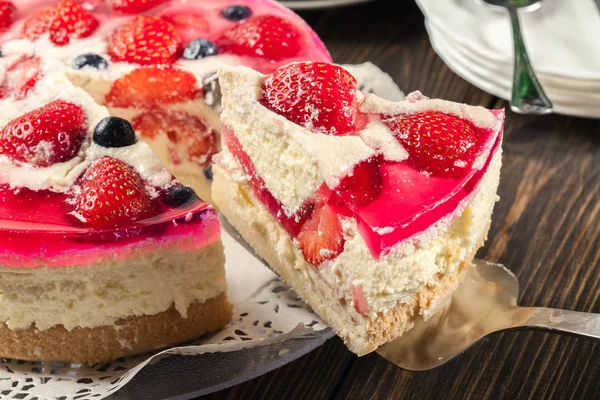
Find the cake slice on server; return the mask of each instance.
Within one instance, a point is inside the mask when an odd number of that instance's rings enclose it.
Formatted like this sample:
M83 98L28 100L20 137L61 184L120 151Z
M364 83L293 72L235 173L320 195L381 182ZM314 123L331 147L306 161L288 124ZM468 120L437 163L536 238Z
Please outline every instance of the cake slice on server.
M362 356L410 329L417 318L427 318L443 305L461 281L477 250L485 241L495 203L501 163L501 146L504 115L503 110L491 110L425 97L417 92L410 94L405 101L391 102L359 91L354 77L341 67L326 63L303 62L284 65L268 76L243 66L221 68L223 150L215 158L212 194L217 208L267 262L343 339L351 351Z

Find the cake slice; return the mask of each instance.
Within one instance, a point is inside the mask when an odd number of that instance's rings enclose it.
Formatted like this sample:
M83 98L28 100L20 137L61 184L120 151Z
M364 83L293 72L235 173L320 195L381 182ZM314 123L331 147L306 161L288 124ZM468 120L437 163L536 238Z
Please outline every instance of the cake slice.
M217 215L212 207L198 198L191 188L182 185L169 173L146 143L138 141L130 122L110 115L105 107L97 105L87 93L72 84L62 72L44 74L36 84L36 90L21 99L11 96L0 101L0 357L39 361L55 361L93 364L189 341L221 328L231 322L232 308L227 299L223 249Z
M492 110L428 98L415 91L402 102L390 102L358 90L354 76L339 66L327 63L302 62L288 64L267 75L245 67L224 67L219 72L222 94L222 127L224 148L215 158L212 192L216 206L257 252L333 329L354 353L363 355L410 329L417 318L427 318L443 305L461 281L477 250L485 241L495 203L501 163L501 146L504 115L503 110Z

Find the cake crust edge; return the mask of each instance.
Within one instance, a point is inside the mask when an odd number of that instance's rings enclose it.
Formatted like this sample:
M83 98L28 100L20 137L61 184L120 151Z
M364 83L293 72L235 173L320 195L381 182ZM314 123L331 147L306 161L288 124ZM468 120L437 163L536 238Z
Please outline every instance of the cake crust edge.
M187 342L206 334L220 329L231 321L232 307L225 292L218 296L201 303L197 302L190 305L187 311L187 318L182 317L173 307L159 314L135 316L119 320L115 325L90 328L78 328L68 331L61 325L42 331L33 327L21 330L11 330L4 323L0 327L0 353L1 357L32 361L49 361L91 364L110 361L130 355L139 354Z

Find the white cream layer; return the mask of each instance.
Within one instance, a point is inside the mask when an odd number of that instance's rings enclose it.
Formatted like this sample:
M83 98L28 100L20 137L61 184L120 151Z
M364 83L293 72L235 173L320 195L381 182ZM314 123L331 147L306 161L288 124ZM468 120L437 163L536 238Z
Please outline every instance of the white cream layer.
M416 292L425 285L434 284L437 273L453 273L458 263L472 255L467 253L476 249L490 222L494 205L498 199L496 194L501 164L501 148L494 154L493 159L476 192L469 203L450 225L442 221L439 226L435 225L415 238L398 243L389 254L383 256L379 259L374 259L363 238L357 231L354 219L343 220L345 243L343 252L334 259L323 263L317 268L307 263L297 245L273 218L260 202L252 200L259 205L250 206L243 201L239 201L234 205L243 211L246 220L261 225L261 232L276 244L275 251L279 257L294 263L294 268L301 271L309 281L324 281L337 291L337 298L345 300L351 306L353 301L351 286L360 286L369 306L369 317L374 318L378 312L384 312L395 307L405 298ZM225 149L216 157L216 162L227 174L231 181L243 186L245 191L250 190L247 178L233 156Z
M100 264L60 268L11 268L0 266L0 323L5 323L10 330L27 329L33 324L42 331L57 325L62 325L69 331L77 327L94 327L112 325L119 319L133 316L158 314L173 306L184 318L190 303L203 302L225 292L226 288L223 247L220 241L196 251L177 251L177 243L151 252L145 252L136 257L128 258L126 263L119 261L105 261Z

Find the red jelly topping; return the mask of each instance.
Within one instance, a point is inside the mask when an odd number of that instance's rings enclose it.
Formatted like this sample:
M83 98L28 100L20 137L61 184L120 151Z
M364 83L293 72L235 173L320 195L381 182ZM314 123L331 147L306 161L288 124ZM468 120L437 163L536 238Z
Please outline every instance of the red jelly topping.
M196 248L212 243L219 238L220 230L217 216L213 209L204 202L194 201L180 208L169 207L160 200L156 200L161 210L160 214L113 229L89 229L77 224L68 213L73 207L65 202L69 195L44 190L35 192L27 189L12 190L5 185L0 187L0 264L13 267L72 266L93 264L107 260L116 260L123 259L159 248L176 240L178 246L184 250Z
M295 237L305 221L311 217L315 202L324 199L341 216L353 217L357 222L359 231L374 257L378 258L399 242L410 238L424 231L442 219L448 218L448 223L458 217L475 192L488 167L495 150L500 146L501 134L494 138L495 132L489 129L484 129L471 126L483 144L495 140L482 169L465 168L460 174L455 171L449 177L439 176L419 170L408 160L397 162L385 161L381 155L358 163L350 174L341 180L340 185L332 190L323 185L312 198L307 199L299 214L290 217L285 215L282 205L267 189L261 177L257 176L252 162L231 130L227 128L223 129L226 145L242 166L244 170L251 178L250 183L257 198L264 203L269 211L282 225L291 236ZM494 112L503 120L503 112Z

